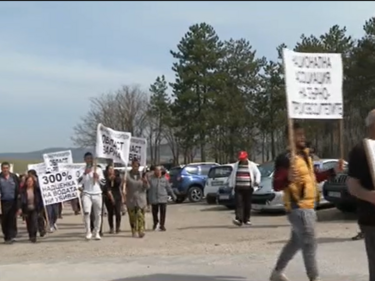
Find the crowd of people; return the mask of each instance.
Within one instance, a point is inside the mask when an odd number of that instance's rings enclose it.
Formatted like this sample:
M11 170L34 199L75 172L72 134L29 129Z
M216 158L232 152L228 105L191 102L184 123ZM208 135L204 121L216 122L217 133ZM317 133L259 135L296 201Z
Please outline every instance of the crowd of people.
M145 234L145 212L151 210L153 218L153 230L167 231L165 226L167 205L169 196L175 197L164 170L162 166L151 166L149 170L139 171L140 164L136 158L132 160L132 169L123 175L110 164L103 172L99 166L94 165L93 155L89 152L84 155L86 166L82 176L78 179L80 193L80 197L71 201L72 206L76 215L81 214L81 203L87 240L94 238L99 241L103 235L103 218L106 214L111 235L121 232L121 223L122 217L125 213L124 207L125 205L129 218L129 224L133 237L143 238ZM12 244L16 239L18 230L17 223L17 217L21 216L26 225L30 241L34 243L37 242L37 234L42 237L48 232L58 231L57 220L62 217L63 204L59 203L44 206L41 192L38 182L38 176L35 170L29 170L26 175L18 176L10 172L10 164L4 161L1 165L0 182L1 210L1 225L5 244Z

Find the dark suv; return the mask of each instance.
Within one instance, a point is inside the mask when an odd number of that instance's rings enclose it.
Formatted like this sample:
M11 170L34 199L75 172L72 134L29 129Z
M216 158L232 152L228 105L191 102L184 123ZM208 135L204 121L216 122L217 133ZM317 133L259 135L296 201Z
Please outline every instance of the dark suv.
M177 197L176 203L182 203L187 197L190 202L200 202L203 198L203 192L209 170L211 169L211 167L217 166L220 164L208 162L202 163L193 163L182 166L173 167L169 172L170 177L170 181L174 192Z
M336 208L343 212L354 212L356 209L356 200L349 192L346 184L347 174L347 169L342 173L338 174L337 176L326 181L323 187L323 195L325 199L329 202L334 204Z

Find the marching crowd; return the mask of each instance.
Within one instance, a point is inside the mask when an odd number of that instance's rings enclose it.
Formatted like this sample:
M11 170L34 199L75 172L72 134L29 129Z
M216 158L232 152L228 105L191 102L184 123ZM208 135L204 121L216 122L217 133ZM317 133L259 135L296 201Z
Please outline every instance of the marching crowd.
M141 238L145 236L145 212L148 204L152 205L153 223L154 230L159 226L160 230L165 231L165 220L168 194L174 195L167 178L163 177L160 167L156 167L151 171L140 172L138 160L132 160L132 169L123 178L109 165L104 172L98 167L94 167L92 153L85 153L86 168L79 182L83 185L81 194L84 220L87 239L101 239L103 204L107 206L110 231L119 233L121 220L121 206L124 202L127 207L130 226L133 236ZM314 169L313 161L310 150L306 145L304 129L300 124L294 123L293 128L288 128L285 135L293 135L294 155L290 149L278 156L275 162L275 170L273 178L273 186L275 190L284 190L284 203L291 228L290 238L281 251L270 277L270 281L289 281L283 272L297 252L301 250L307 275L310 281L320 281L316 255L317 250L316 229L317 216L315 209L320 196L316 184L343 171L343 159L335 168L322 172ZM56 220L60 213L59 205L49 207L45 213L37 178L35 171L29 171L26 177L20 179L9 171L10 165L5 162L1 164L0 184L1 206L2 215L1 222L5 243L12 243L17 234L17 216L22 214L26 222L30 240L35 243L38 230L41 236L45 235L45 221L49 221L51 227L56 227ZM369 266L370 281L375 281L375 190L371 170L373 166L367 158L363 140L349 153L348 179L347 184L350 193L358 199L358 222L364 238ZM248 196L259 183L257 168L248 160L246 152L241 152L231 180L236 191L236 201L241 208L237 208L234 223L239 226L250 223L250 215L248 211ZM375 140L375 109L368 114L365 122L370 140ZM112 223L115 216L115 225ZM158 216L160 211L160 221Z
M133 237L143 238L145 234L145 212L151 208L153 219L153 230L167 231L165 227L167 204L169 196L176 198L166 177L162 166L151 166L149 170L139 171L139 161L133 158L131 170L123 176L109 164L104 171L94 165L93 155L89 152L84 155L86 166L82 175L78 180L80 187L80 200L76 199L71 202L76 215L80 213L80 202L82 202L82 208L86 233L86 239L94 238L100 241L102 234L104 209L106 209L110 233L119 233L125 204L128 213L130 227ZM31 243L37 242L37 232L42 237L46 235L47 231L52 232L57 230L57 220L62 217L62 202L44 206L41 191L38 184L38 176L35 170L29 170L26 175L18 176L10 172L10 164L4 161L1 165L0 182L1 210L1 224L5 244L13 244L17 235L17 217L21 215L25 222Z

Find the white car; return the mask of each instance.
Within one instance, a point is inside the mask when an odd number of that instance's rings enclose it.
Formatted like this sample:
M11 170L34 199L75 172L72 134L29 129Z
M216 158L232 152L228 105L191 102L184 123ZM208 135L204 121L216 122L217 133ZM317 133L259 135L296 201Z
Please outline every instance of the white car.
M259 188L254 191L252 198L252 209L256 211L284 211L283 195L283 191L274 191L272 182L273 178L274 168L274 162L268 162L258 166L262 176L261 182ZM326 170L332 168L336 165L339 160L337 159L322 159L318 161L314 161L314 166L319 169ZM322 189L324 182L318 183L318 187L320 194L320 206L329 203L324 199ZM345 165L347 164L345 161Z
M231 174L233 170L234 164L224 164L226 165L215 166L217 167L212 167L209 171L207 179L205 184L204 191L204 196L208 204L216 204L217 198L217 194L220 187L227 187L229 183L229 179Z

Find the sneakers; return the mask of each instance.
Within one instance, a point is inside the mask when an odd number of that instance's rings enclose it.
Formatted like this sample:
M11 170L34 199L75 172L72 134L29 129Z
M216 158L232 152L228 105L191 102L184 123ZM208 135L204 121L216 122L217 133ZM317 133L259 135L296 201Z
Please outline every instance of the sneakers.
M96 232L95 239L96 240L101 240L101 237L99 231L97 234Z
M92 238L92 233L90 232L86 234L86 239L89 240Z
M110 234L114 234L114 229L112 227L109 232Z
M160 226L159 230L162 231L166 231L166 228L164 226Z
M238 226L242 226L242 222L236 219L232 219L234 220L232 221L234 225Z
M274 270L271 275L269 280L272 281L289 281L289 279L281 272ZM317 279L316 281L318 281Z
M54 227L50 227L49 232L52 233L56 230L55 229Z
M56 222L53 226L54 230L57 231L58 229Z
M251 221L249 219L246 223L245 221L245 225L250 226L252 225Z

